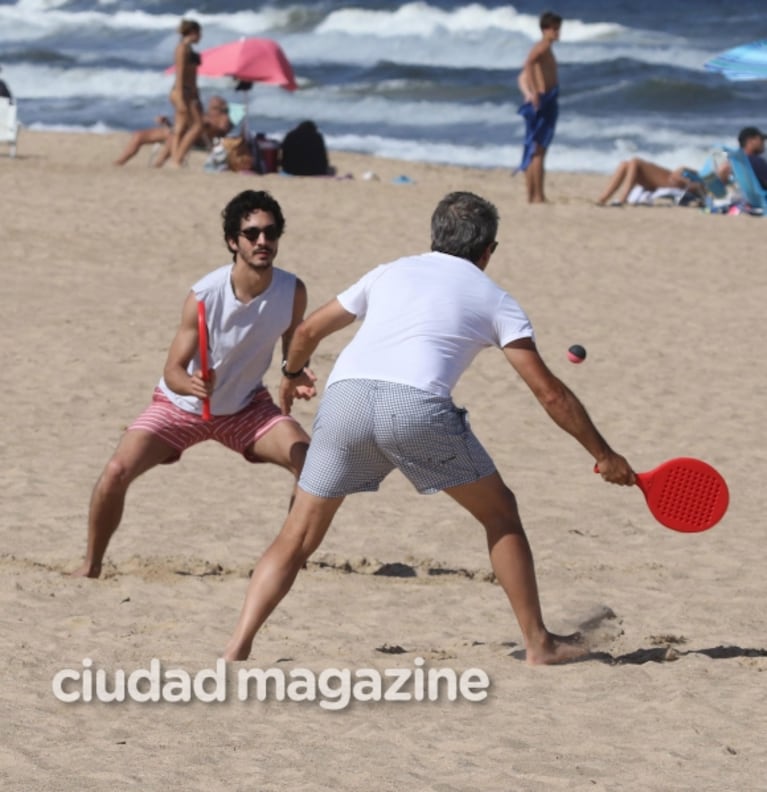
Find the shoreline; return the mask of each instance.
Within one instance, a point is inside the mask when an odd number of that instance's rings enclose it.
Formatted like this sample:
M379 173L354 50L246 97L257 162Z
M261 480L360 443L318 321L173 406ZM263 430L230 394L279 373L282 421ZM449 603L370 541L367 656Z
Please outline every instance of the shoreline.
M102 141L93 145L100 152L111 148L112 152L110 163L118 156L132 132L128 131L98 131L82 129L62 130L44 130L22 127L19 132L17 157L42 148L49 149L50 139L58 137L81 137L89 140L93 139ZM500 166L477 166L403 159L359 152L333 149L328 148L328 153L331 163L349 161L359 173L351 170L356 179L366 171L362 169L365 160L395 164L399 162L399 173L405 173L408 167L453 168L463 171L474 171L482 173L491 173L502 172L511 175L513 168ZM547 170L547 175L562 175L575 176L607 182L609 172L566 170ZM197 149L193 149L190 155L188 168L195 168L201 170L207 154ZM131 168L142 161L146 162L149 158L149 146L144 146L135 158L122 167ZM25 146L25 139L29 135L30 146ZM519 180L524 179L521 173L514 177ZM73 145L70 150L75 151L78 147Z

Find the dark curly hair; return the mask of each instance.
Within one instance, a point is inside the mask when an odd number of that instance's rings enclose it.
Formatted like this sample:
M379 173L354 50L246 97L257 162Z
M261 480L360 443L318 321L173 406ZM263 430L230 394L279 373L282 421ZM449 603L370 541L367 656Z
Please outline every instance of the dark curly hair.
M229 249L229 241L237 238L241 229L243 220L256 211L271 212L280 237L284 233L286 222L279 204L267 191L246 190L235 196L226 206L222 212L223 230L225 243Z

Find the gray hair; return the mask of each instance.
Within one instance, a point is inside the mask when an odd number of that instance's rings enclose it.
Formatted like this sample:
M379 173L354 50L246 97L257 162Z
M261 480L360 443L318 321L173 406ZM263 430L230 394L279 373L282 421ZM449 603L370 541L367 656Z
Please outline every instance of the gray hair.
M437 206L431 218L431 250L466 259L476 264L488 248L495 240L498 228L499 215L496 206L472 192L452 192L444 197Z

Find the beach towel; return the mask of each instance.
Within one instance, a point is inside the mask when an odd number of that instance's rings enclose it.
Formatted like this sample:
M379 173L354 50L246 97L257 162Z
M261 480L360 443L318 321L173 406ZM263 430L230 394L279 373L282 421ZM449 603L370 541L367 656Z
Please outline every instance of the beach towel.
M539 96L539 106L536 111L531 102L527 102L520 106L517 112L525 119L526 127L522 160L515 172L527 170L537 147L548 148L553 138L558 114L558 98L559 88L557 86Z
M700 206L704 205L704 200L700 195L685 189L669 187L664 187L653 190L648 190L639 185L635 185L627 196L626 203L630 205L656 206L665 204L677 206Z
M635 185L632 189L627 197L626 202L630 205L639 205L652 206L658 204L665 199L678 206L686 191L682 189L669 187L659 188L655 190L648 190L639 185Z

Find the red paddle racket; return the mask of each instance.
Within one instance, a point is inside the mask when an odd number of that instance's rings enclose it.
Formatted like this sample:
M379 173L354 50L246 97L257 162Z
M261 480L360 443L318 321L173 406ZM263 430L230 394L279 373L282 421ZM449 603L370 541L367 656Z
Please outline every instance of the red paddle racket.
M198 334L200 363L203 381L209 381L208 356L208 338L205 305L201 301L197 303L198 311ZM207 421L211 420L210 401L207 397L203 400L202 415L203 419Z
M648 507L655 518L663 525L673 530L688 533L705 531L717 524L722 518L727 510L729 502L729 492L726 482L720 473L710 465L698 459L685 457L667 460L651 471L636 474L636 482L645 497Z

